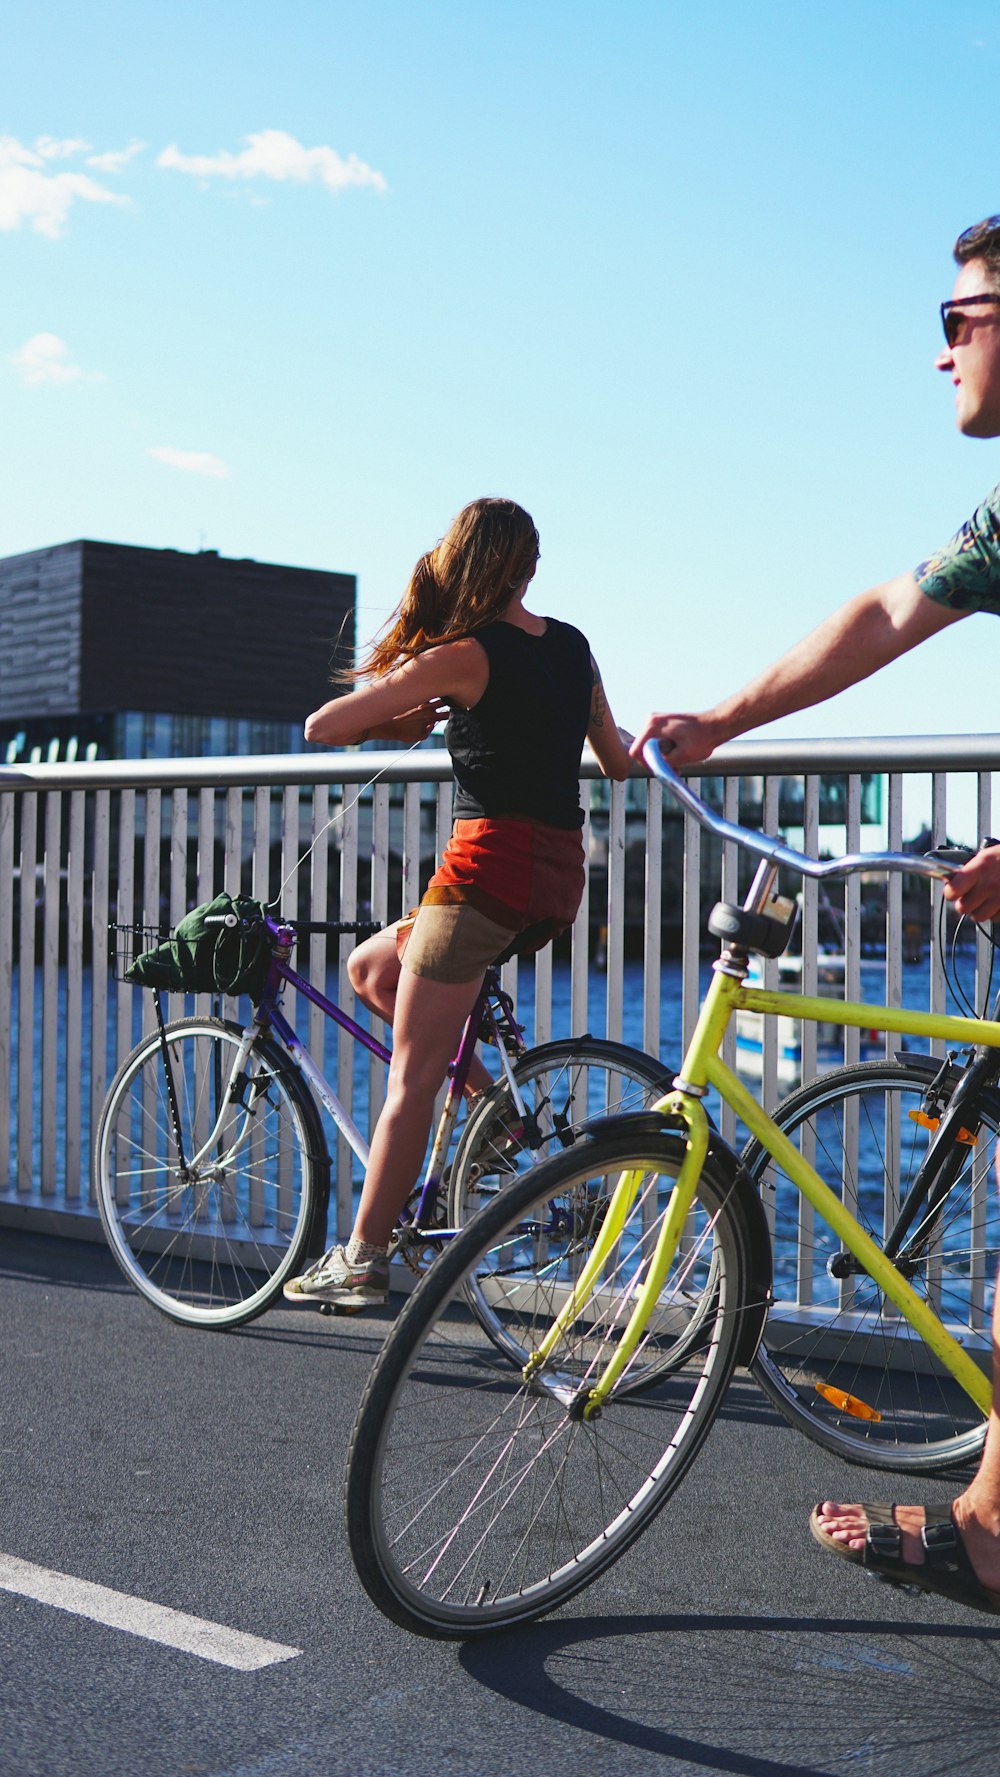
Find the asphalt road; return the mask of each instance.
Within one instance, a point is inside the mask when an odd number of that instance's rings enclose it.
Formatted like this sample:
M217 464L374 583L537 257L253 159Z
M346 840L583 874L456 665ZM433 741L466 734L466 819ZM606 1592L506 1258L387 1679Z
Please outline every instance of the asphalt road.
M847 1469L786 1428L742 1375L698 1465L660 1519L615 1568L559 1614L518 1633L465 1645L418 1641L380 1618L357 1586L341 1532L341 1480L352 1414L385 1321L377 1315L338 1320L277 1308L245 1330L223 1335L181 1330L131 1293L102 1248L0 1230L1 1402L0 1568L4 1556L299 1651L256 1670L244 1671L0 1588L0 1772L5 1777L312 1777L543 1777L576 1769L603 1777L720 1773L765 1777L844 1772L893 1777L995 1777L1000 1765L1000 1627L957 1607L898 1594L826 1555L810 1541L805 1518L819 1496L945 1498L948 1484L884 1479Z

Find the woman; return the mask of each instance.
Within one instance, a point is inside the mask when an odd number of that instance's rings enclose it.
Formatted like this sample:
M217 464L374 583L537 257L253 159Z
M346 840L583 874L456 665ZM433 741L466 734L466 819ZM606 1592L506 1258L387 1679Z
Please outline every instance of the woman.
M389 1280L388 1245L396 1219L421 1169L436 1096L488 966L515 943L518 952L536 950L573 922L582 894L584 876L578 763L587 738L607 776L624 779L632 768L627 749L610 716L587 639L573 626L529 613L522 603L538 562L538 536L530 516L511 500L478 499L462 510L438 545L419 560L391 626L357 674L366 684L325 704L306 721L305 738L338 746L380 737L410 744L429 733L446 702L451 711L445 735L457 782L454 830L417 912L366 941L349 958L349 976L361 1000L393 1025L393 1046L386 1100L375 1130L358 1213L347 1247L337 1245L284 1289L285 1296L357 1308L385 1300ZM491 1083L479 1061L469 1083L473 1092Z

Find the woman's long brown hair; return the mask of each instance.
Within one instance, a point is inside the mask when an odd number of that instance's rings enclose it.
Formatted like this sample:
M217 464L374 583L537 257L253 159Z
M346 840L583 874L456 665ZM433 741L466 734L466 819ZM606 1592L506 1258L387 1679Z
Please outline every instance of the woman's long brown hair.
M530 515L515 502L501 498L479 498L462 509L435 548L422 556L416 564L406 592L384 636L374 645L370 655L348 678L380 676L401 660L410 658L434 646L468 636L499 617L519 587L534 574L539 554L538 534Z

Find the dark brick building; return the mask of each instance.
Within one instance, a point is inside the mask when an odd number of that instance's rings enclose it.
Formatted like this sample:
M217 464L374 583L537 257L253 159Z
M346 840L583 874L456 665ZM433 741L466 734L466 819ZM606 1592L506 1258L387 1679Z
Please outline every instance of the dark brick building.
M191 756L304 750L303 717L329 695L332 664L351 665L354 656L356 576L222 557L215 551L189 553L82 540L0 559L0 760Z

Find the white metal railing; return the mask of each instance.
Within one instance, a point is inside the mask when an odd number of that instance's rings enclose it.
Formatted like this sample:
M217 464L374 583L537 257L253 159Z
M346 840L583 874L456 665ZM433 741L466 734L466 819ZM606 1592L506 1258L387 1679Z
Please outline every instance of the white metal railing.
M89 1160L91 1135L111 1076L151 1017L149 997L115 981L107 966L109 921L175 922L187 908L224 887L271 899L287 879L281 908L305 920L366 914L388 921L415 903L450 825L452 788L448 755L423 749L409 754L353 753L0 768L0 1221L86 1234L95 1228ZM589 879L567 955L543 952L532 965L507 964L505 978L533 1040L591 1029L674 1059L692 1025L708 960L702 941L711 902L741 896L750 866L730 843L715 849L646 778L606 786L591 759L582 769ZM798 841L808 850L896 847L926 822L934 839L973 839L989 831L993 773L1000 769L1000 737L734 744L691 776L716 786L724 814L775 830L795 800ZM879 890L855 877L846 891L845 994L901 1002L907 948L923 943L927 1007L945 1010L947 985L935 948L926 944L928 886L912 907L895 877L874 931L870 900ZM311 1051L364 1126L378 1114L383 1083L376 1063L358 1067L354 1050L314 1008L300 1008ZM299 959L304 972L329 983L348 1010L353 1002L345 967L348 946L313 936ZM806 883L803 901L804 992L815 992L815 943L824 915L817 883ZM335 1158L337 1225L347 1229L355 1184L347 1143L339 1139ZM769 1104L785 1091L773 1021L764 1038L761 1091ZM882 826L873 833L863 826L862 774L882 773ZM825 835L823 784L843 773L842 816L836 836ZM802 1077L816 1072L816 1029L802 1031ZM971 963L980 996L989 972L988 946L981 938ZM866 900L866 993L862 995L862 899ZM858 1054L859 1032L848 1031L846 1060ZM937 883L929 889L931 920L941 900Z

